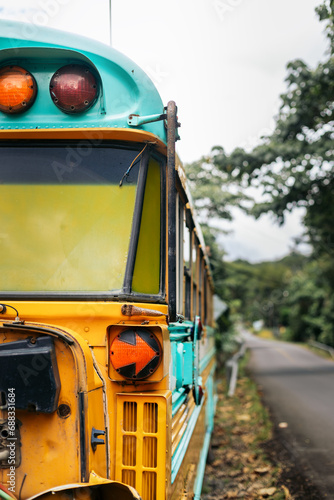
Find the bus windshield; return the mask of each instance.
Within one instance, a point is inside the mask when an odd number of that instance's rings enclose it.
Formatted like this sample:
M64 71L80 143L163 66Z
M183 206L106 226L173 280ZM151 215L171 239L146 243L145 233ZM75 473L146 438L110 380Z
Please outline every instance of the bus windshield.
M105 145L94 148L87 143L74 144L5 146L0 147L0 246L1 250L0 271L0 290L18 292L107 292L122 290L130 239L140 161L140 156L136 161L120 187L120 180L140 151Z

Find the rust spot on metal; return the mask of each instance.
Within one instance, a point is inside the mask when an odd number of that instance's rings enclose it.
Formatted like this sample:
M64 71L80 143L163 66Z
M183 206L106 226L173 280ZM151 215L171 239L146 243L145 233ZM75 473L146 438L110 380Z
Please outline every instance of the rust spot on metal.
M57 410L57 412L60 418L68 418L71 413L71 409L69 405L65 404L60 404Z
M123 304L121 308L121 313L126 316L145 316L156 317L161 316L165 317L165 318L168 324L168 316L161 312L161 311L143 308L138 307L130 304Z

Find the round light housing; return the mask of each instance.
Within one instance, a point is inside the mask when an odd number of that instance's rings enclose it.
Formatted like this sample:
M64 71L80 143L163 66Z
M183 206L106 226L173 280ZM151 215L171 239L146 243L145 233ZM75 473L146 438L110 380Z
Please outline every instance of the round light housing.
M131 380L142 380L150 376L155 372L159 365L162 357L162 352L160 344L157 338L151 331L140 328L126 330L117 335L112 342L110 348L110 360L113 367L117 372L125 378Z
M5 66L0 69L0 111L1 111L7 114L12 114L24 112L32 106L37 94L37 85L35 79L28 71L21 67L17 66Z
M92 107L98 96L98 85L95 77L87 66L76 64L71 64L61 68L52 76L50 84L50 91L51 97L55 105L65 113L80 113Z

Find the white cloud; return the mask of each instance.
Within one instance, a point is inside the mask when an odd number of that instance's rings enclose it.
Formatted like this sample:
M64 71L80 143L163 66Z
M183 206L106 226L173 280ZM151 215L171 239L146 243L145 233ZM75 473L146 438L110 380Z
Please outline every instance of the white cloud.
M242 259L252 262L259 262L265 260L272 260L279 259L288 254L294 247L294 238L302 236L303 230L301 222L304 213L304 209L296 209L294 212L287 215L285 225L279 226L270 215L262 215L259 220L255 220L236 209L233 214L236 219L231 223L227 223L221 224L223 228L231 231L231 234L223 235L218 239L227 253L227 260ZM310 249L304 244L299 250L306 252Z

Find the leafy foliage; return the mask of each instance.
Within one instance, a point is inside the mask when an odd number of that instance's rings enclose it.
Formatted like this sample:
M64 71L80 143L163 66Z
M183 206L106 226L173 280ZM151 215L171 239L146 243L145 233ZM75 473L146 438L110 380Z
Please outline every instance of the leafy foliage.
M232 220L230 208L238 205L244 200L249 199L235 183L231 182L230 176L221 169L216 166L214 162L214 158L206 157L187 166L187 173L190 186L195 204L201 215L204 221L215 216L222 219Z
M245 321L252 323L258 320L263 320L264 324L269 327L274 328L284 324L281 309L286 305L286 299L289 295L289 284L292 276L301 271L307 261L307 257L300 254L295 253L278 261L253 264L241 260L225 263L226 273L227 277L224 285L228 288L232 300Z
M250 151L238 148L228 154L221 146L213 147L212 154L187 167L197 206L206 220L217 218L231 219L230 208L237 204L256 217L268 212L273 213L279 223L283 223L287 212L291 211L296 207L305 207L305 236L314 250L310 259L294 254L285 261L252 265L244 261L223 264L222 256L214 251L214 273L217 280L217 291L224 298L249 321L262 318L268 326L285 325L291 338L299 341L312 337L334 346L334 226L333 222L334 202L334 0L326 0L316 9L321 22L325 23L325 30L329 43L328 52L325 59L312 69L300 59L289 62L287 66L287 91L281 97L281 105L273 133L261 139L261 143ZM249 187L261 188L263 196L261 203L251 203L245 192Z
M285 213L297 206L304 206L307 210L306 223L313 241L323 238L321 231L317 233L318 221L317 214L321 211L324 224L328 224L328 215L333 212L334 204L333 190L334 186L334 150L333 146L334 132L334 48L333 44L334 36L334 1L327 1L317 9L320 19L327 21L327 34L330 41L330 54L327 60L318 64L315 69L310 68L301 60L292 61L287 66L287 92L281 96L282 103L274 132L271 136L263 137L261 143L250 152L238 148L228 155L220 145L213 148L212 155L204 158L189 167L189 175L191 180L196 183L196 197L199 207L204 206L208 211L208 215L226 216L229 206L238 203L247 206L243 201L247 200L241 189L250 186L262 187L265 202L254 204L251 213L257 217L266 212L273 212L280 222L284 222ZM323 198L326 197L326 214L323 213L324 207ZM329 239L326 233L325 238L327 247Z

